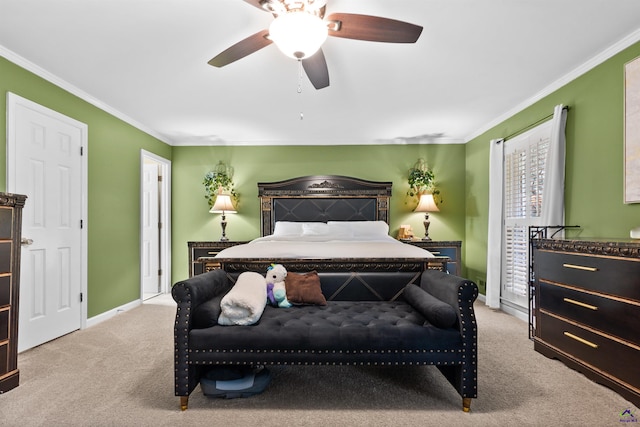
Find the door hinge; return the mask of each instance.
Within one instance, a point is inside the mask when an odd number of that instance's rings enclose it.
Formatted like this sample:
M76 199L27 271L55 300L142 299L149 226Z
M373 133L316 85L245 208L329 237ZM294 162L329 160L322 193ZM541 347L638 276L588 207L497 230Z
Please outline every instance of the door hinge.
M80 293L80 302L83 302L83 293Z
M158 272L158 276L161 276L162 274L162 269L159 269Z
M80 228L83 229L83 221L81 218L80 223Z
M80 146L80 155L83 156L84 154L84 147L82 146Z
M159 222L158 224L158 228L161 229L162 229L162 222Z
M162 175L158 175L158 182L162 182L163 181L163 177Z

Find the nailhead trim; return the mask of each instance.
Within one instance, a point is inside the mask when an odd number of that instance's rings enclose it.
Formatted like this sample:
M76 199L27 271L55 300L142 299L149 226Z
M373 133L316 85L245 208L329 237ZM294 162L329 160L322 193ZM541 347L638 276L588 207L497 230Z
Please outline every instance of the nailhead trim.
M303 350L287 349L284 350L280 349L237 349L233 350L223 349L210 349L206 350L192 349L188 349L189 353L203 354L208 353L228 353L232 354L243 353L267 353L272 354L276 353L293 354L303 354L307 353L316 354L372 354L389 354L406 353L410 354L429 353L463 353L464 349L442 349L400 350L396 349L390 350L379 350L375 349L361 350L311 350L307 349Z
M477 397L477 326L473 310L467 309L477 297L477 292L466 300L463 295L469 291L470 282L463 282L458 289L458 310L460 318L460 329L462 334L469 334L470 339L463 342L463 348L454 350L446 349L441 350L407 349L379 350L375 349L357 350L296 350L292 349L276 350L259 349L253 350L242 349L232 350L193 350L188 348L188 328L181 329L180 334L174 333L175 351L175 365L176 395L180 395L178 391L180 381L186 381L189 388L188 370L190 365L214 365L229 364L252 365L260 364L285 365L340 365L373 366L462 365L463 380L461 394L463 398L472 397ZM299 354L316 355L341 354L352 355L375 354L406 354L415 355L439 353L456 355L460 356L460 361L445 361L439 362L431 360L409 361L329 361L325 362L307 361L290 362L284 361L266 362L248 361L238 362L233 356L238 353L243 354L249 353L269 355L281 353L295 355ZM188 303L185 312L178 306L176 317L176 333L180 324L189 324L192 294L187 286L184 301ZM209 361L199 361L193 360L189 357L191 353L198 354L226 354L231 358L227 360ZM179 346L188 350L181 353L187 366L183 369L184 373L179 372L178 364L181 354ZM469 372L473 374L472 378L466 377ZM177 343L180 338L185 340L181 343ZM468 349L468 342L472 344Z

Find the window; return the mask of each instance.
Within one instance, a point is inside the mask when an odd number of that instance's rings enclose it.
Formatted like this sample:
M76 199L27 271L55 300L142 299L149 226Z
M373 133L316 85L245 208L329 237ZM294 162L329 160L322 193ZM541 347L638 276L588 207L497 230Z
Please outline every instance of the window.
M513 305L517 308L526 310L528 306L528 278L529 248L528 227L534 225L542 225L540 219L542 210L546 160L550 142L551 122L547 122L508 141L504 150L504 206L503 250L501 301Z

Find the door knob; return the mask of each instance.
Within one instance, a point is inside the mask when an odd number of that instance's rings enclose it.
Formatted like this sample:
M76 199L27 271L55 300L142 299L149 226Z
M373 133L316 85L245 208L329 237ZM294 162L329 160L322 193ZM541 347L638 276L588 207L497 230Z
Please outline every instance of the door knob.
M23 246L27 246L33 244L33 240L31 239L26 238L22 238L21 241L21 245Z

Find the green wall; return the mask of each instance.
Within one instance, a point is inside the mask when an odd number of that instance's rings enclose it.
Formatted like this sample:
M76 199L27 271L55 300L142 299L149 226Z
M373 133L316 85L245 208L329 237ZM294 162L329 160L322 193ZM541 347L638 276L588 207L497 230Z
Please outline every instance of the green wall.
M566 225L580 225L580 231L566 233L570 237L628 238L630 229L640 225L640 204L623 204L624 138L624 64L640 55L640 43L637 43L500 124L470 141L466 145L466 179L467 213L464 251L467 278L483 283L486 279L487 234L489 179L489 140L507 136L552 113L555 105L560 104L569 105L566 132L567 142L565 196Z
M464 240L465 214L464 175L465 145L381 145L359 146L289 146L267 147L173 147L172 236L172 270L173 282L184 279L188 276L188 258L187 241L219 240L221 234L220 215L209 214L202 181L204 174L222 160L234 168L234 181L240 196L237 214L227 215L227 236L232 240L247 240L259 237L260 231L257 182L284 180L293 177L320 174L331 174L352 176L372 180L394 182L390 210L391 234L396 234L400 224L411 224L417 235L424 235L423 215L412 213L415 204L406 198L408 170L419 158L423 158L434 171L443 200L440 206L441 212L430 215L430 236L436 240Z
M405 199L407 170L421 157L434 169L444 202L439 213L431 215L430 235L437 240L463 240L463 275L482 284L486 278L489 140L509 135L550 114L554 105L562 103L570 106L567 123L566 209L567 224L581 225L580 236L620 238L628 237L629 229L640 225L640 204L623 204L623 68L625 63L640 55L638 43L464 145L285 146L263 147L172 147L0 57L0 92L10 91L89 125L89 219L88 317L94 316L139 298L139 216L139 161L141 148L172 161L172 282L187 277L187 242L193 240L217 240L220 236L219 215L208 214L201 178L221 159L234 167L236 187L240 195L239 213L228 217L227 235L233 240L246 240L259 236L259 210L256 183L312 174L337 174L393 182L394 186L390 215L392 234L400 224L410 223L418 235L423 232L422 216L411 212L413 206ZM6 122L0 123L0 190L6 190ZM6 116L6 102L0 102L0 115Z
M144 149L171 160L171 147L94 106L5 59L0 56L0 91L6 99L6 93L11 92L73 118L88 125L88 256L88 277L87 314L89 318L140 298L140 199L140 150ZM0 190L6 191L6 120L0 120ZM6 117L6 100L0 101L0 117Z

